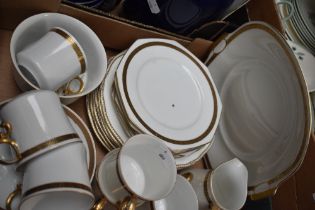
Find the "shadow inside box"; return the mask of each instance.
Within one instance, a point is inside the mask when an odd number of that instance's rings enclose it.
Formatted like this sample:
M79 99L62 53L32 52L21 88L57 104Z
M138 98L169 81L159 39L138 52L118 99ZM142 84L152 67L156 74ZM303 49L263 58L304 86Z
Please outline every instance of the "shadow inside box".
M253 201L249 199L248 198L245 204L242 209L243 210L272 210L272 200L269 196L268 198L266 198L258 200Z

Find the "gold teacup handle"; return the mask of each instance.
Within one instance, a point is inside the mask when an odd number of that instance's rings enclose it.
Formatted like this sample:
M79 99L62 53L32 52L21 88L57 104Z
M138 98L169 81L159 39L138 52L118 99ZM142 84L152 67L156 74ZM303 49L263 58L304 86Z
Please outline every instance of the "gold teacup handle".
M107 201L105 197L99 200L99 201L95 203L93 207L92 206L91 210L103 210L107 203Z
M135 210L136 208L136 204L137 200L136 196L134 196L128 197L130 196L126 197L120 204L119 203L118 210Z
M181 175L185 178L186 178L187 181L190 182L193 180L193 174L190 172L186 172L188 173L184 173Z
M12 203L14 199L17 195L21 194L22 190L20 183L18 186L17 184L16 190L9 194L9 195L6 200L6 210L12 210Z
M63 94L66 95L73 95L78 94L82 92L84 88L84 82L80 76L77 76L67 83L63 91ZM70 86L73 81L79 81L79 83L80 85L78 90L72 90Z
M13 149L15 153L16 157L16 159L10 160L0 160L0 164L6 165L10 165L19 162L22 158L22 156L18 145L15 140L10 139L10 136L12 132L12 126L10 123L4 122L0 124L0 128L1 127L6 131L1 133L0 134L0 144L6 144L10 145Z

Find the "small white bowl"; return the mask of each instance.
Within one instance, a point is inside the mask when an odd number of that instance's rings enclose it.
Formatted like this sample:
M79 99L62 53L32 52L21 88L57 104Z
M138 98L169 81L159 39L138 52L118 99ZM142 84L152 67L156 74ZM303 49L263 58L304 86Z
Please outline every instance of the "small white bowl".
M11 56L15 69L13 69L16 82L19 87L22 91L26 91L39 88L30 82L21 72L16 59L16 54L30 44L41 38L44 35L51 29L56 27L63 28L73 35L80 44L86 56L88 64L85 75L81 75L84 82L84 88L82 92L78 94L63 96L65 95L59 95L59 96L63 104L69 104L75 101L79 98L91 92L99 86L105 76L107 65L107 56L104 48L101 42L97 36L87 25L76 19L66 15L55 13L42 13L29 17L20 23L13 33L10 45L10 50Z
M210 190L209 194L211 199L220 209L225 210L237 210L242 208L246 201L247 195L248 171L245 165L241 161L236 158L222 164L215 169L212 173L210 177Z
M181 175L177 175L177 178L175 186L173 190L166 198L156 201L152 202L153 210L198 210L198 201L197 196L193 188L189 182L183 177Z

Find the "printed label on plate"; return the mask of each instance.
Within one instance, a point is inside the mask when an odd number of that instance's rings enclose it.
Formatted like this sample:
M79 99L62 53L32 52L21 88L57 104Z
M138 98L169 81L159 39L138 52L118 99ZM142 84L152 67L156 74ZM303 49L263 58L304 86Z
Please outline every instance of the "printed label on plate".
M148 2L148 4L152 13L155 14L156 14L160 13L160 9L158 5L156 0L147 0Z

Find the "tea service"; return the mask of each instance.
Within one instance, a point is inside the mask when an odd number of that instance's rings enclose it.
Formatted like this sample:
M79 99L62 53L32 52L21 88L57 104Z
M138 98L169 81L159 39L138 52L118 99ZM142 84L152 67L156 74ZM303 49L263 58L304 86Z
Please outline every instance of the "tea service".
M8 209L37 210L48 209L91 209L98 210L111 207L118 209L185 210L220 208L226 210L242 209L248 194L253 200L275 189L299 168L304 158L311 129L311 122L308 89L299 64L286 41L270 26L264 23L256 22L243 25L231 34L222 37L212 48L205 64L178 42L162 39L139 39L124 51L110 59L108 68L106 54L100 41L91 29L76 19L61 14L45 13L29 17L18 26L12 36L11 47L15 78L22 90L37 89L28 91L0 105L0 177L5 177L4 181L0 180L0 185L7 189L0 194L0 207ZM86 101L88 118L98 141L108 152L101 161L96 172L97 185L102 195L97 202L91 185L96 167L96 155L94 141L89 129L78 115L62 104L68 104L87 94ZM194 169L188 168L205 156L213 169Z

